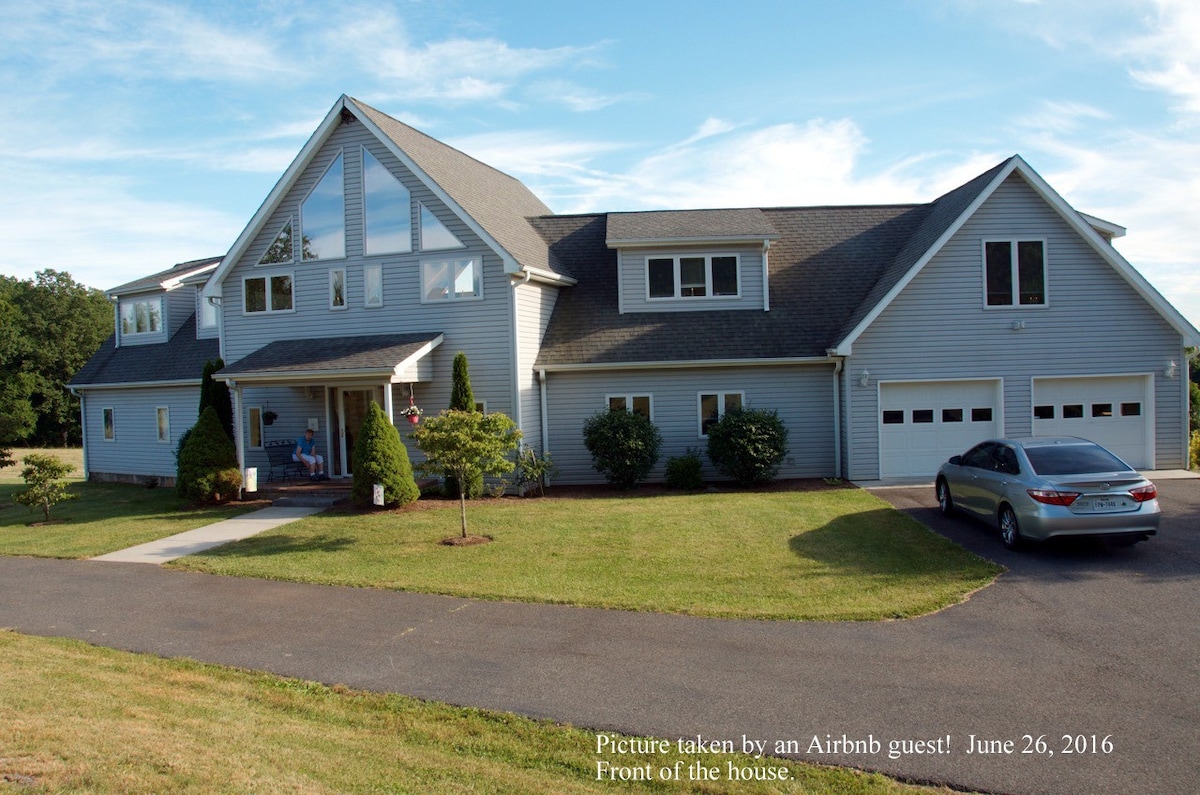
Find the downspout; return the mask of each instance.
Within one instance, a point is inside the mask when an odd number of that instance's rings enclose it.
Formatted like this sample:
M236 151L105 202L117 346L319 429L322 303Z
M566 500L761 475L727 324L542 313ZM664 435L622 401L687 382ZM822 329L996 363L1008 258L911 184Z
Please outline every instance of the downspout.
M549 448L548 439L548 416L547 393L547 371L543 368L538 370L538 375L540 390L540 400L542 451L544 457Z
M766 313L770 311L769 263L769 257L770 239L764 239L762 252L763 252L762 278L763 280L763 309Z
M835 367L833 381L834 411L834 429L835 477L842 477L841 424L841 376L844 366L844 357L837 357L834 363Z

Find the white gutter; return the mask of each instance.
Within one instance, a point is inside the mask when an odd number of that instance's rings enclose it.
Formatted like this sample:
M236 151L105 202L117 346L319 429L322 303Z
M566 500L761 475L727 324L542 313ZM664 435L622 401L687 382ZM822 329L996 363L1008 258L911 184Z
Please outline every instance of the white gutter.
M168 381L138 382L126 382L106 384L105 383L87 384L70 388L73 390L106 389L131 389L151 387L166 387L195 386L201 384L201 379L184 379Z
M769 257L770 239L764 239L762 250L762 270L763 288L764 304L763 309L766 313L770 311L769 267Z
M542 449L542 455L545 456L549 448L548 439L548 415L547 392L547 372L544 368L538 370L538 375L540 390L540 402Z

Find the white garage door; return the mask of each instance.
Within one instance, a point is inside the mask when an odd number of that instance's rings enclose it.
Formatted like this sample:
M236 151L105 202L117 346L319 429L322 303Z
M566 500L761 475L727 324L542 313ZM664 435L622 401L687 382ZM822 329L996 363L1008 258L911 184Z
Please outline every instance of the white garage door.
M908 383L885 383L880 385L880 421L881 477L933 476L940 465L953 455L960 454L979 441L999 435L1000 425L999 397L1001 390L999 380L951 381Z
M1148 378L1144 376L1035 379L1033 383L1033 431L1035 436L1076 436L1092 440L1108 448L1132 466L1138 468L1148 468L1152 461L1150 410Z

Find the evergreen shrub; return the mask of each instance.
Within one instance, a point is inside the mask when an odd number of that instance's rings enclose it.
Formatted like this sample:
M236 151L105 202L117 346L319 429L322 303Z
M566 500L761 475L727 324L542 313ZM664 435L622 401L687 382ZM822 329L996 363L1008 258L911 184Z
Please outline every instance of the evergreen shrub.
M699 451L695 448L689 448L683 456L669 458L666 463L665 480L668 487L675 489L687 491L696 491L703 487L702 468L703 464Z
M405 506L419 499L420 492L413 475L413 469L406 449L395 426L390 422L380 405L371 402L354 446L352 492L352 497L355 504L361 507L373 506L373 485L378 483L384 486L384 504L389 507Z
M787 428L774 410L751 409L732 409L708 430L707 455L718 471L744 485L768 482L776 476L780 466L787 454Z
M623 410L603 410L584 421L583 429L584 444L592 456L594 468L604 476L609 482L622 488L631 488L647 478L659 459L662 438L658 428L647 418L639 414Z
M190 501L204 504L224 502L236 498L242 482L234 443L226 433L215 407L207 406L188 434L180 449L177 464L176 490L179 496Z

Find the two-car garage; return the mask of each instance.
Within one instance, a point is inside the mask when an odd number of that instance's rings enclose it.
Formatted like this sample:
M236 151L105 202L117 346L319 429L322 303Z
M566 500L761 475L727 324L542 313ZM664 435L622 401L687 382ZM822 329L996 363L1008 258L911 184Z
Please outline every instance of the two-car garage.
M950 456L961 453L980 440L1005 435L1004 385L1001 379L889 382L879 384L880 477L931 476ZM1032 434L1036 436L1080 436L1100 443L1137 468L1150 467L1153 460L1153 422L1152 379L1147 375L1124 376L1042 377L1032 379L1030 408ZM1024 424L1008 422L1009 428Z

